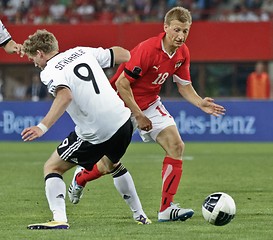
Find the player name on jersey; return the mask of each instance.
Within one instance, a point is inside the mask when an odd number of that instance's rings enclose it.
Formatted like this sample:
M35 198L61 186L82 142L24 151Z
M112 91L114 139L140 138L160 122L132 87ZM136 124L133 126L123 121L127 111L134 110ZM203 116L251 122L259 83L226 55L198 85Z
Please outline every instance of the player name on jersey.
M58 63L55 67L56 68L60 70L61 70L70 63L72 62L81 56L86 53L83 49L79 49L79 50L71 54L72 55L66 58L64 58L59 62Z

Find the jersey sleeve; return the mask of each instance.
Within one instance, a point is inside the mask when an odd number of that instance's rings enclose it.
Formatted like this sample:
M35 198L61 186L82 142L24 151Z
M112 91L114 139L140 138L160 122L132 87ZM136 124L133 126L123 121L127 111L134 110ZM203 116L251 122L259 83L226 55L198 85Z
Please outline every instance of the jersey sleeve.
M70 89L69 85L66 80L67 79L63 76L63 72L59 71L51 71L51 73L48 72L50 71L44 70L43 70L40 75L40 78L44 85L45 84L47 86L48 92L54 96L55 98L56 94L56 90L60 87L66 87Z
M142 77L147 71L149 67L150 63L149 50L145 45L141 44L138 45L138 46L134 48L131 52L131 57L129 61L125 63L124 70L125 77L131 82L133 82Z
M99 64L102 68L109 68L114 66L114 57L113 50L111 49L105 49L101 47L97 48L84 47L85 51L87 51L89 52L95 57Z
M188 48L185 45L183 51L184 59L185 59L184 61L178 69L177 69L173 75L173 81L178 83L182 85L186 85L191 83L190 70L190 56Z
M5 44L11 40L11 36L9 32L7 30L3 24L1 20L0 21L0 45L1 47L5 45Z

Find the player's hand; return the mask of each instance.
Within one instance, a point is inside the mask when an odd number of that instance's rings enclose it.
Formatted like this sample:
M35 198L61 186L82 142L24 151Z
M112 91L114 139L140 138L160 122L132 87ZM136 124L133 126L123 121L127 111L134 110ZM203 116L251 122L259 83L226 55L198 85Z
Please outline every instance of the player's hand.
M202 100L200 107L203 111L207 113L217 117L221 115L224 115L226 110L223 106L219 105L214 103L214 99L207 97Z
M21 134L23 141L31 141L36 139L37 138L41 137L44 133L40 128L36 126L32 126L32 127L25 128L22 132Z
M23 50L23 46L20 44L16 44L18 43L14 44L13 49L13 53L17 53L17 54L21 56L19 57L23 57L25 54Z
M143 114L139 116L137 116L135 117L138 125L138 128L145 131L150 131L152 128L152 122Z
M23 57L25 54L25 52L23 50L23 46L20 44L16 44L15 48L15 52L21 56L19 57Z
M4 47L4 48L6 52L11 54L14 53L20 54L21 58L22 57L24 56L23 47L22 45L17 43L13 40L10 40Z

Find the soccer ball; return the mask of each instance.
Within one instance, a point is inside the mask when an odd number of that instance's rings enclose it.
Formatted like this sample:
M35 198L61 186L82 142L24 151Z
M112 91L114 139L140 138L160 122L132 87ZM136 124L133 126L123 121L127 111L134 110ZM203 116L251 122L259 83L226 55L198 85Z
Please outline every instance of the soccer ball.
M236 206L234 201L232 197L225 193L221 192L215 192L206 197L205 201L202 205L202 213L205 220L214 225L218 226L222 226L227 224L234 218L236 211Z

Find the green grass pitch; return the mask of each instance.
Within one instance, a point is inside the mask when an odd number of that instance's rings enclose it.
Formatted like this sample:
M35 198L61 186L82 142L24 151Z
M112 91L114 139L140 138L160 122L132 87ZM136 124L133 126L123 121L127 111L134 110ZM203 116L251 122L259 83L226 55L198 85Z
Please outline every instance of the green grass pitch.
M54 230L50 231L40 230L27 230L26 225L33 223L43 222L52 219L44 193L43 164L53 151L58 143L20 143L0 142L0 181L1 185L0 194L1 205L0 210L0 239L25 240L40 239L59 240L90 239L94 240L101 239L121 240L126 239L165 240L172 239L195 240L233 239L238 240L262 240L273 239L273 193L272 188L273 152L272 143L186 143L186 149L184 154L183 175L175 201L185 208L191 208L195 210L194 216L186 222L173 222L161 223L157 222L157 213L160 203L161 181L161 167L164 154L163 150L156 144L132 143L122 161L132 175L145 212L154 223L150 225L138 225L133 221L131 212L114 187L111 176L106 176L90 183L86 186L83 197L78 205L71 204L67 198L67 212L71 229L67 230ZM202 218L201 205L207 195L217 191L222 191L231 195L236 202L237 212L232 222L226 226L218 227L209 224ZM63 176L68 187L74 171L72 169Z

